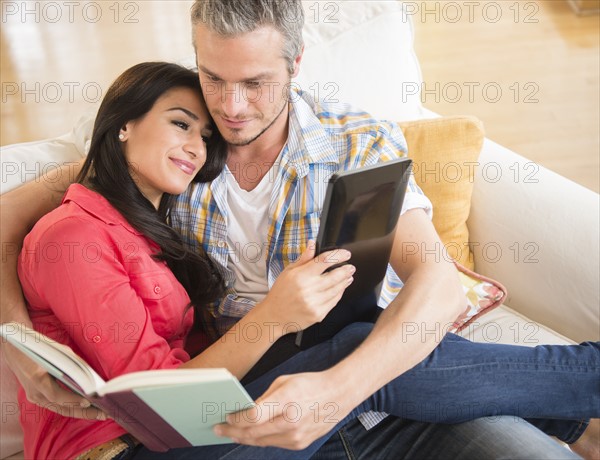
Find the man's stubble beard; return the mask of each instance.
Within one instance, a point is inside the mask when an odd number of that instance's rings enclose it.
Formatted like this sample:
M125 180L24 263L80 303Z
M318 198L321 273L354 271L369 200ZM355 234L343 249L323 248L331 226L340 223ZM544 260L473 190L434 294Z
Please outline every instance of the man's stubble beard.
M270 123L255 136L248 140L232 141L228 139L221 133L226 142L230 145L239 147L246 146L250 144L256 140L261 136L277 121L284 111L288 104L288 100L284 100L284 102L279 112ZM232 131L236 131L233 128Z

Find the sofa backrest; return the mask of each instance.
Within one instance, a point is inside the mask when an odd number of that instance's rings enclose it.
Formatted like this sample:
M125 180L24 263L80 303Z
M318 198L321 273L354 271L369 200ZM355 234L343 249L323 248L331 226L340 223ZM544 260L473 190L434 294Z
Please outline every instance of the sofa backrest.
M377 118L401 121L418 119L423 117L420 93L422 78L420 67L414 51L414 34L413 23L402 1L353 1L319 2L305 2L305 26L304 31L305 51L296 82L305 90L322 100L338 100L366 110Z
M320 100L347 102L371 113L378 118L401 121L423 118L423 110L420 98L421 72L413 47L413 24L401 1L358 1L304 2L305 12L305 51L300 73L294 83ZM86 144L91 136L94 114L89 113L82 116L72 132L53 139L0 147L2 171L1 194L6 192L60 164L76 161L82 156ZM195 61L193 56L181 62L192 66Z

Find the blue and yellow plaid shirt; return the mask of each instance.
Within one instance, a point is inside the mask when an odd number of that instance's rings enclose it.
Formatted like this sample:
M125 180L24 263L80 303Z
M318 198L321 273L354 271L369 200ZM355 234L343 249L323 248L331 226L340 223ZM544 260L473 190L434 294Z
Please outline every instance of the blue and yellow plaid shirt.
M280 167L272 178L274 185L269 205L269 229L266 238L266 271L270 288L285 267L299 257L310 239L316 240L322 207L329 178L337 171L352 169L406 156L407 148L403 134L396 123L375 120L368 114L344 104L316 103L308 92L292 91L290 97L289 130L288 139L280 156ZM234 289L234 274L229 268L229 250L227 242L228 214L226 176L226 169L211 183L194 183L178 199L172 213L172 225L182 234L186 244L195 249L202 245L204 249L221 267L227 287L226 295L221 302L209 308L212 324L206 324L213 335L221 335L256 305L252 300L238 296ZM418 207L431 211L431 204L411 177L402 212ZM379 302L380 307L386 307L403 285L389 265L387 275Z

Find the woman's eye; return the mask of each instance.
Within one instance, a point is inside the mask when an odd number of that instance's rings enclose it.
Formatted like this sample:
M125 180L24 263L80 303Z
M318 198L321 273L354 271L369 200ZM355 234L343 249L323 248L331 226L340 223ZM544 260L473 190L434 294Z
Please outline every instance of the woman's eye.
M182 129L187 131L189 128L189 124L185 123L187 122L179 121L173 121L173 124L177 126Z
M260 86L260 82L258 81L248 81L250 82L246 82L247 87L252 88L258 88Z

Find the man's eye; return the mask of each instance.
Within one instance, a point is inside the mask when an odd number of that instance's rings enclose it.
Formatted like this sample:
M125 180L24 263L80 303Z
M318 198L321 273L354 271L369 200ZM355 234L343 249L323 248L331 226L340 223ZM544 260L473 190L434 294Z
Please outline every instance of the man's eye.
M209 75L208 78L213 82L219 82L220 80L219 78L215 76Z
M246 86L250 88L256 88L260 86L260 82L258 81L248 81L247 83L246 81Z
M173 121L173 124L186 131L189 129L189 124L185 122L181 121Z

